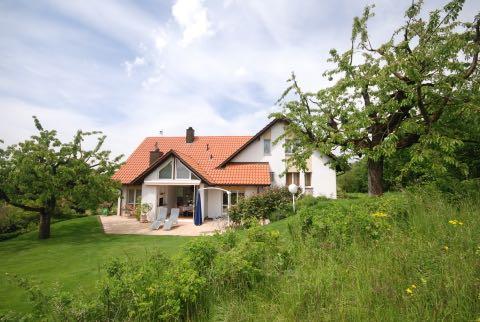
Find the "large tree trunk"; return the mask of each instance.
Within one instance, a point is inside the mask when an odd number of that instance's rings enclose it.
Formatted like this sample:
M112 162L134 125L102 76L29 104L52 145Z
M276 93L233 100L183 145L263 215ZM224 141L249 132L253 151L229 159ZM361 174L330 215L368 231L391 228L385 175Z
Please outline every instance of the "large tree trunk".
M383 194L383 166L384 162L383 158L376 161L372 159L367 159L368 177L368 192L370 196L379 196Z
M55 210L56 205L56 201L54 199L50 199L52 200L47 201L47 205L44 210L40 212L39 233L39 239L46 239L50 238L50 230L51 218Z
M39 231L39 238L42 239L48 239L50 236L50 224L51 214L47 212L43 212L40 214Z

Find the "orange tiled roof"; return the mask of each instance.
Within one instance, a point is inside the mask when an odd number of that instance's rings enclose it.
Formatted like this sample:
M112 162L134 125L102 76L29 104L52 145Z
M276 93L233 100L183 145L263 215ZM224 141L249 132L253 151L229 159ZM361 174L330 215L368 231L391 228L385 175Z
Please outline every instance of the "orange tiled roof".
M166 153L173 152L195 172L205 179L209 184L224 185L270 185L269 165L265 163L229 163L222 167L218 166L253 137L249 136L195 136L194 143L186 143L184 135L181 137L147 137L137 148L117 172L112 177L124 184L130 184L146 172L150 166L149 162L150 154L157 144L160 151Z

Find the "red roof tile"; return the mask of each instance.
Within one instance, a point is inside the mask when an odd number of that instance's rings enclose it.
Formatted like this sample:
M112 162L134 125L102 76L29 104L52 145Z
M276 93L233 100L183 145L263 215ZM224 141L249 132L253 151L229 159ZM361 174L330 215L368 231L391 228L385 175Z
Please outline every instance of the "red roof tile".
M270 185L269 165L265 163L228 163L225 167L219 168L218 166L242 146L251 139L251 136L196 136L193 143L185 143L185 137L147 137L132 154L122 166L112 177L124 184L130 184L141 175L145 174L146 170L150 168L149 159L150 153L154 148L156 143L161 151L165 153L172 151L197 173L211 184L226 185Z

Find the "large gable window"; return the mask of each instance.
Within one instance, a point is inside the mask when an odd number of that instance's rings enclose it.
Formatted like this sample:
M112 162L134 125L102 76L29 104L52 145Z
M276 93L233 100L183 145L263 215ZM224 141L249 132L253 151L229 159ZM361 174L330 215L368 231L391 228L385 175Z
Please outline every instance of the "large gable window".
M177 160L176 163L176 179L190 179L190 170L183 164Z
M173 162L171 160L169 163L162 168L159 172L159 179L172 179Z

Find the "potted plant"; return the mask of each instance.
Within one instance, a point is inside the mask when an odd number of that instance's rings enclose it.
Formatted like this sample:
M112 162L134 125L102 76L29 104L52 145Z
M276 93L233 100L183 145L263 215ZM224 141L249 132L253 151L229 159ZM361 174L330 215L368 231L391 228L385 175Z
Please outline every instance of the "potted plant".
M148 221L147 218L147 214L151 211L152 207L153 206L149 203L143 203L141 204L135 208L135 215L137 219L138 220L143 223Z

